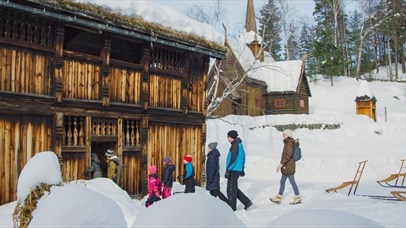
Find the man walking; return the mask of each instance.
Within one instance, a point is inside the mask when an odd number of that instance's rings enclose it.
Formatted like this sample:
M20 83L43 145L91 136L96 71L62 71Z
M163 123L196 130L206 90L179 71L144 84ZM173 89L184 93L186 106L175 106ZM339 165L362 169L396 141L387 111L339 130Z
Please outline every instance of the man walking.
M237 199L245 205L244 209L246 210L253 205L250 199L246 196L244 194L238 187L238 180L239 176L245 176L244 170L245 162L245 153L242 141L238 136L238 131L232 130L227 133L227 138L231 145L227 158L225 178L228 179L227 186L227 195L230 207L235 211L236 209L236 205Z

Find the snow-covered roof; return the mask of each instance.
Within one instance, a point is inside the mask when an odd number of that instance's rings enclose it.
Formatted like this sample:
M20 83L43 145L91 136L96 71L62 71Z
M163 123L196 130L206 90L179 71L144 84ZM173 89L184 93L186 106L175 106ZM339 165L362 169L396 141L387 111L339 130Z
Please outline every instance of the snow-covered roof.
M111 7L115 13L123 14L132 17L137 17L142 19L145 21L158 24L177 31L196 35L202 37L207 40L215 42L219 44L223 44L225 38L210 25L196 21L172 8L168 6L166 6L156 3L152 0L139 0L135 1L125 0L117 2L117 0L76 0L79 2L89 3L98 5Z
M242 40L247 44L251 44L254 40L258 41L259 44L263 43L262 42L262 38L257 34L253 31L249 31L251 32L247 32L240 34L239 39Z
M367 81L362 81L360 85L357 93L356 98L357 101L366 100L370 100L372 99L376 101L375 95L373 93L369 86Z
M240 64L243 68L245 72L247 72L249 77L259 80L264 81L267 85L267 92L296 92L299 81L301 75L302 65L302 60L282 61L275 61L271 58L266 59L264 62L257 61L249 48L248 48L244 39L238 39L230 37L227 41L231 50L235 55Z

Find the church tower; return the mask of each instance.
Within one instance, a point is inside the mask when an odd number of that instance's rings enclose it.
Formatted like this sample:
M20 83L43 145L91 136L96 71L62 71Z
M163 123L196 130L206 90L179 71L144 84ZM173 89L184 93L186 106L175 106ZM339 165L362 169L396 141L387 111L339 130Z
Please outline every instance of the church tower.
M254 56L262 62L264 61L264 54L262 49L261 51L261 45L258 41L257 35L256 22L253 0L248 0L247 3L246 19L245 28L245 33L254 32L255 34L254 40L251 43L247 44L248 46L251 50Z

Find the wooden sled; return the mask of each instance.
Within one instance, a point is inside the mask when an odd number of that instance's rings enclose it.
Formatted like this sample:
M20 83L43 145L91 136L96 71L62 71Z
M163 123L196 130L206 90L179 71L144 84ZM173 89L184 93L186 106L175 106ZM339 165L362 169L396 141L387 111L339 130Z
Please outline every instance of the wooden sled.
M406 172L406 167L405 163L406 159L402 159L401 161L401 165L398 173L396 174L392 174L388 177L382 180L377 181L377 183L384 187L404 188L406 188L405 184ZM393 181L396 180L394 184L393 184ZM402 179L401 183L400 180L400 179ZM392 182L392 183L388 183L391 182Z
M402 201L406 201L406 191L392 191L391 194L396 198Z
M358 185L362 175L363 171L368 160L363 161L359 162L358 168L355 175L354 179L351 181L344 182L340 185L338 187L326 189L325 191L329 193L333 191L336 192L337 192L337 190L344 188L350 185L351 185L348 195L350 195L351 192L355 184L355 186L353 194L355 195Z

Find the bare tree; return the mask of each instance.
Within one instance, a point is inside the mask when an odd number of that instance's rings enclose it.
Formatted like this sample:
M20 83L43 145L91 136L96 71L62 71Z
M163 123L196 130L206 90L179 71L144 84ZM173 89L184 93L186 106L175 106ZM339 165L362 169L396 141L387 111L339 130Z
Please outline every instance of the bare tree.
M362 3L363 15L361 23L361 26L359 34L359 40L360 42L358 48L357 55L357 59L356 78L358 81L360 74L361 58L363 47L364 41L367 36L383 23L391 18L390 14L387 12L385 16L381 17L378 18L377 14L379 14L375 11L373 11L368 7L372 7L371 1L369 0L364 0ZM391 78L391 72L389 72ZM390 54L389 57L390 59Z
M223 5L223 0L216 0L214 5L210 6L204 5L198 5L196 4L184 11L187 16L200 22L208 24L216 28L221 24L221 22L224 18L224 16L227 12Z

